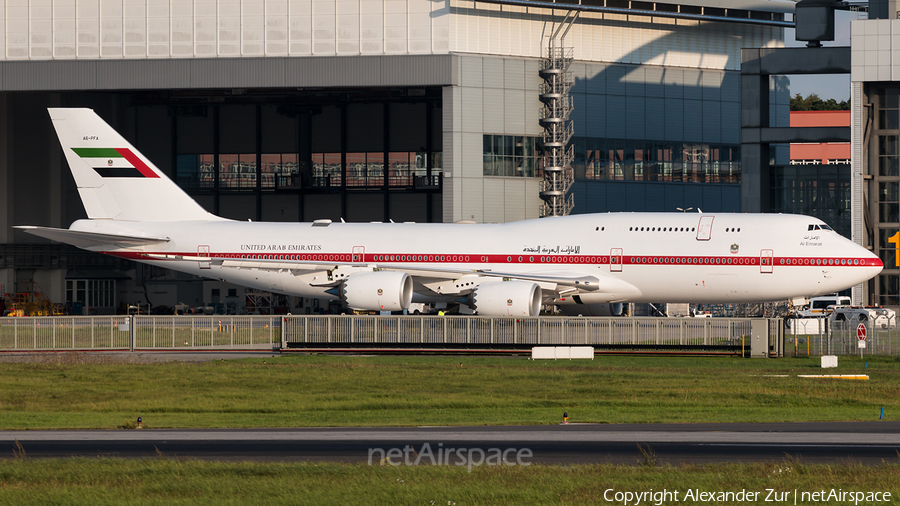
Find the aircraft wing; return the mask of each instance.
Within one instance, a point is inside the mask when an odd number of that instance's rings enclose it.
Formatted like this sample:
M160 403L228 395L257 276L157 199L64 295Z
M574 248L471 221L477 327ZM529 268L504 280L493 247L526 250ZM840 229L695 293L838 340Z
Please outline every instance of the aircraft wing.
M79 247L85 249L112 249L134 247L160 243L169 241L169 237L145 237L77 231L67 229L33 226L16 226L12 228L20 229L30 234Z
M274 259L227 259L190 255L165 255L147 254L148 258L164 260L181 260L206 262L226 268L253 269L277 271L298 270L329 270L341 267L356 267L371 268L387 271L405 272L421 284L429 288L432 282L452 280L465 276L505 278L537 282L545 290L564 293L575 291L589 292L598 290L601 282L596 276L549 272L539 273L528 273L508 271L496 271L481 269L467 269L389 266L370 263L307 261L289 261ZM340 279L329 282L323 280L322 286L335 285L340 284Z

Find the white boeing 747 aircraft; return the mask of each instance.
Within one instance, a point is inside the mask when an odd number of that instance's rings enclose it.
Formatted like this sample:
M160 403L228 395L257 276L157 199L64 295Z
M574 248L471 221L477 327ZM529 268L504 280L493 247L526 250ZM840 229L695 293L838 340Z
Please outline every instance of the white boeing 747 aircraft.
M221 218L207 212L90 109L50 108L49 112L89 219L76 221L67 229L28 226L18 227L30 233L92 251L268 291L306 297L340 299L357 310L403 310L413 301L465 305L483 315L537 316L542 303L558 304L582 314L615 314L623 302L757 302L831 293L871 279L883 269L882 262L872 253L837 234L819 219L798 215L698 213L618 213L582 215L498 224L336 223L326 219L307 223L241 222Z

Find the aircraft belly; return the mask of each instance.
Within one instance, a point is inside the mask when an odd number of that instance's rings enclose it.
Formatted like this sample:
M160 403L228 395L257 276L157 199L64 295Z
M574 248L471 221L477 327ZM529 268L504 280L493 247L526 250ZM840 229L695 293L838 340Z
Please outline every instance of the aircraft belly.
M322 277L325 273L317 272L296 276L289 271L277 272L254 269L244 269L224 268L214 265L209 269L200 269L198 262L190 261L173 262L169 261L145 261L144 263L191 274L206 278L219 279L226 282L261 290L296 296L330 299L336 298L325 292L330 287L318 287L310 286L310 282L314 281L317 276Z

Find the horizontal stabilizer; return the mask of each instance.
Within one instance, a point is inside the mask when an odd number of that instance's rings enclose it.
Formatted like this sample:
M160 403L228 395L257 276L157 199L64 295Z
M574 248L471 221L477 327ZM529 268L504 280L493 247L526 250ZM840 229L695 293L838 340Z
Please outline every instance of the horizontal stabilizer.
M30 234L86 249L95 249L107 246L114 246L120 248L136 247L170 241L169 237L142 237L97 233L45 227L31 226L17 226L13 228L24 230Z

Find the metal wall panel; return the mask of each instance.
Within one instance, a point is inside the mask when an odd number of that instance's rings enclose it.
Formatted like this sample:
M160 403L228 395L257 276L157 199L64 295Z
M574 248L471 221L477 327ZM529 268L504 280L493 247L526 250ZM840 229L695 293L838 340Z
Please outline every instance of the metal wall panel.
M717 101L704 101L702 106L703 112L703 143L721 143L721 127L722 123L721 108L721 103Z
M675 69L667 68L664 76L665 94L665 98L675 98L679 99L684 98L684 71L680 69Z
M295 222L300 221L300 200L299 195L268 195L261 200L261 221L284 222Z
M468 87L477 87L479 88L483 86L483 65L482 58L465 56L466 57L459 57L459 86Z
M455 167L454 174L469 178L483 178L483 133L460 133L462 151L460 156L461 166Z
M507 90L504 95L504 115L505 121L504 130L506 134L515 135L525 135L528 131L525 121L526 93L524 90Z
M645 96L645 83L644 79L645 75L645 70L643 67L633 66L629 66L626 71L625 78L625 94L628 96Z
M275 87L396 86L454 85L455 57L448 55L421 55L417 56L381 56L298 58L227 58L154 60L52 61L0 61L0 91L39 91L161 89ZM480 69L476 77L480 83Z
M587 95L583 94L574 94L571 96L573 103L573 110L570 116L573 124L574 131L576 136L586 136L586 113L586 99Z
M483 88L504 88L504 60L500 58L482 58L483 66Z
M587 91L585 79L586 71L586 64L579 62L573 62L569 68L569 72L574 80L574 84L570 91L570 93L574 95L583 94Z
M376 193L348 193L347 198L347 216L344 218L349 222L359 222L382 221L384 216L384 195L380 192Z
M663 98L647 98L644 117L645 131L645 138L648 140L665 140L665 106L666 100Z
M540 77L539 72L539 64L538 60L524 60L524 81L523 81L525 89L531 91L538 91L540 86L543 81Z
M724 72L722 77L721 88L721 100L723 101L740 102L740 74L737 72Z
M625 95L625 80L626 67L622 65L611 65L606 68L606 91L607 95Z
M607 65L603 64L587 64L585 67L585 73L584 78L586 82L586 93L595 94L605 95L607 91L606 83Z
M667 70L662 67L649 66L645 68L645 96L650 97L665 97L665 88L664 76Z
M505 221L515 221L523 218L526 214L526 195L526 178L506 178L504 181Z
M504 90L498 89L485 88L483 91L483 132L490 134L500 134L505 133L504 118L505 101Z
M646 204L643 211L650 212L663 212L667 211L664 206L665 192L665 184L645 184L645 199Z
M722 71L708 70L704 70L702 74L702 96L704 100L712 100L717 101L721 100L721 86L724 74Z
M713 208L705 205L706 204L705 200L706 192L704 188L707 184L690 184L683 186L683 198L682 205L678 206L684 209L691 207L693 207L695 213L699 209ZM668 209L669 212L676 211L676 209ZM716 200L715 198L711 199L711 204ZM717 194L721 192L713 192ZM720 205L720 201L716 205Z
M668 98L665 101L664 121L665 125L665 140L670 141L682 141L684 138L684 127L683 123L684 111L684 100L680 99Z
M722 123L721 127L722 133L721 141L724 143L735 144L740 144L740 102L721 102Z
M631 212L642 212L645 205L646 199L645 189L646 185L634 184L629 184L624 187L626 199L624 211Z
M606 101L607 97L603 95L586 94L585 97L585 125L584 136L599 138L607 137L606 122Z
M256 210L256 197L253 195L220 195L220 201L219 216L240 221L245 221L248 219L259 219Z
M625 126L625 139L635 139L639 140L645 138L645 99L641 96L628 96L626 99L626 104L624 120Z
M684 99L691 99L702 100L702 74L700 70L694 69L684 69Z
M479 88L462 88L461 98L462 116L462 131L469 132L483 132L483 116L484 112L483 97L483 89Z
M623 131L625 114L626 114L625 100L623 100L619 97L613 97L607 96L606 113L606 131L609 133ZM614 139L620 136L618 135L613 135Z
M504 87L509 90L513 89L517 90L521 90L525 89L526 76L525 75L525 60L517 59L504 59Z
M303 196L303 207L304 211L303 218L305 222L310 222L319 219L330 219L334 221L338 221L342 218L341 213L341 195L329 194L317 195L313 194Z
M483 205L484 213L484 223L505 223L505 190L504 188L507 178L484 178L483 193L484 201Z
M461 180L461 215L460 220L473 220L479 223L484 222L484 215L483 186L484 182L489 180L481 178L468 177Z
M539 136L543 134L543 130L539 123L539 111L543 104L540 101L538 94L531 90L525 91L525 104L524 109L525 133L529 135Z
M689 100L685 99L684 104L683 120L684 122L684 142L703 142L703 117L702 112L704 103L700 100Z
M394 193L390 195L389 208L389 218L396 222L417 221L424 222L427 215L428 195L419 193ZM435 216L438 220L440 216L440 209Z

